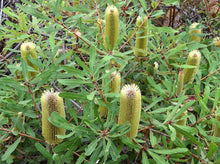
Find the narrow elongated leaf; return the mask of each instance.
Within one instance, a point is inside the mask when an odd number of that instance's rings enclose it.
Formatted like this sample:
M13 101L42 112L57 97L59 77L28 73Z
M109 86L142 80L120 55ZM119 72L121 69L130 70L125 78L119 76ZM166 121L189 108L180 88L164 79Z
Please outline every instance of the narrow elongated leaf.
M218 147L215 143L211 142L209 146L209 150L206 156L206 158L211 158L213 155L218 149Z
M94 151L95 151L97 145L100 140L100 139L101 138L97 139L91 142L88 146L85 152L85 155L88 156L92 154L93 152Z
M27 63L23 60L25 59L21 58L21 62L22 72L24 77L27 82L28 78L28 72L27 67L28 69Z
M86 101L87 99L87 95L82 93L75 93L63 92L58 94L60 95L58 96L65 98L67 98L75 100Z
M93 45L90 49L90 57L89 64L91 73L93 74L93 72L94 68L93 68L95 64L96 55L96 51L94 46Z
M146 153L145 152L144 150L142 153L142 164L150 164Z
M113 142L109 139L108 138L108 143L109 141L111 145L110 148L110 154L114 162L115 161L120 157L120 156L118 151Z
M41 19L46 20L51 20L46 16L41 13L43 12L40 12L35 9L31 7L25 7L20 4L16 4L20 9L26 13Z
M43 147L40 143L36 142L35 145L36 149L46 158L51 160L52 158L52 154L51 154L47 151L45 147Z
M148 150L149 155L150 154L157 164L167 164L167 162L165 162L163 158L158 155L150 150Z
M166 149L162 150L150 149L152 151L158 154L163 154L166 155L164 154L169 155L179 153L184 153L188 152L188 149L186 148L177 148L175 149Z
M58 82L64 85L71 86L79 86L77 85L88 84L92 82L80 80L76 79L59 79Z
M6 151L2 157L2 161L4 161L8 159L10 157L11 153L15 152L14 151L17 147L20 142L21 138L20 136L12 145L8 146Z
M197 141L196 137L195 137L191 134L195 134L195 130L196 131L194 128L185 126L175 125L174 124L174 128L179 132L185 136L183 137L185 137L191 140L192 143L195 143L201 146L203 145L201 143Z
M70 130L72 130L74 127L74 125L69 123L66 119L60 116L57 112L53 112L49 118L48 120L54 125L58 127L64 128Z

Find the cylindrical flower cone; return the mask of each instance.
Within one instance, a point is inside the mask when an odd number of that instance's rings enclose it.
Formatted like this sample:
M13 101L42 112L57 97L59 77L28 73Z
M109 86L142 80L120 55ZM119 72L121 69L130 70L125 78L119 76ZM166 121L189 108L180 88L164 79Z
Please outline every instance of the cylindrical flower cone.
M120 89L121 77L119 72L115 71L111 73L110 78L111 81L109 85L110 91L112 93L119 93ZM98 112L100 113L101 117L107 117L108 113L108 109L105 107L101 105L99 105ZM103 87L104 85L104 80L102 83ZM107 72L109 72L108 70Z
M115 93L119 93L120 92L121 78L120 73L116 71L112 73L111 72L110 79L111 81L109 85L110 91L110 92Z
M141 111L141 94L140 90L138 86L134 84L130 84L132 85L126 85L122 88L121 93L120 105L119 118L118 123L125 125L127 121L128 122L131 124L131 128L127 135L130 138L135 138L137 134L138 130L139 123L140 119Z
M21 52L22 59L23 58L26 63L37 71L38 71L38 67L30 62L28 58L28 56L29 56L34 59L37 59L37 52L36 54L35 44L31 42L26 42L22 43L22 44L20 48ZM36 76L36 72L28 72L28 74L29 78L35 76Z
M56 135L65 135L65 129L63 128L59 128L51 124L48 120L48 119L55 110L61 117L65 118L65 111L63 101L63 99L58 95L59 93L52 90L50 91L48 90L43 93L41 98L42 114L42 134L48 144L53 145L57 144L63 141L62 140L62 139L57 138Z
M105 15L105 33L104 44L106 48L106 49L111 50L113 50L115 44L118 38L119 34L119 14L118 10L115 6L111 5L106 8ZM108 39L108 43L107 44L106 39ZM109 42L109 46L108 48L108 44Z
M199 67L200 62L201 58L201 54L198 50L194 50L190 52L188 56L186 64L191 66L195 66L195 68L186 68L183 70L184 78L184 83L190 83L194 80L194 76L195 76Z
M183 112L177 119L178 121L175 123L178 125L185 126L186 124L186 118L183 117L187 116L187 111ZM181 133L177 132L176 131L176 136L181 142L183 138L183 135Z
M184 82L183 84L184 79L184 75L183 71L180 71L178 75L178 84L176 94L178 96L182 95L181 94L183 89L183 86Z
M145 21L145 23L143 25L139 30L136 35L135 50L135 55L138 57L142 57L147 55L146 51L147 47L148 39L147 37L148 33L147 25L148 27L148 21ZM143 23L140 16L138 16L137 21L137 28L139 28L142 23ZM145 15L144 19L148 18Z
M189 28L190 28L190 31L189 32L191 41L196 41L200 42L201 40L201 36L197 36L200 35L202 33L202 29L199 27L199 23L195 23L197 22L193 23L192 23Z

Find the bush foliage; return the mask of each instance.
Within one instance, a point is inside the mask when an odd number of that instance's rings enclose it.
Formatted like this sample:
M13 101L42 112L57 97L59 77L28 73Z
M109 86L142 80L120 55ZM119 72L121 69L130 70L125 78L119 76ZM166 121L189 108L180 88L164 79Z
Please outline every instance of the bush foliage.
M219 29L220 25L219 3L214 4L218 10L212 9L209 1L196 1L170 0L150 1L138 0L119 1L85 0L81 1L67 0L23 0L14 8L4 7L3 12L6 16L0 26L0 41L4 44L0 58L1 63L0 76L0 139L1 163L54 163L58 164L67 163L138 163L149 164L207 163L220 163L220 137L214 136L214 127L220 127L220 123L216 116L220 101L219 77L220 49L213 44L213 38L220 35ZM126 84L134 83L139 86L142 96L141 120L139 124L137 137L130 139L125 135L130 129L131 124L119 125L118 120L121 93L109 93L110 74L117 70L121 75L121 88ZM42 93L52 88L59 93L65 103L66 119L53 112L48 120L55 126L65 128L67 134L56 136L64 141L54 146L47 145L42 135L42 116L40 100ZM109 40L104 36L105 18L105 10L108 5L114 5L119 11L119 18L120 30L118 39L112 51L108 51L104 45L103 39ZM188 53L194 50L199 50L202 55L199 68L193 82L184 85L181 94L176 96L178 81L178 73L185 68L193 68L186 64ZM137 16L148 16L148 46L145 52L147 56L139 58L134 55L135 37L138 30L136 23ZM33 42L36 46L37 58L28 57L29 61L39 69L34 69L21 57L20 46L25 41ZM197 35L202 38L200 42L190 40L189 26L194 22L199 22L202 33ZM100 104L108 109L108 114L106 118L100 116L98 110ZM186 119L186 125L178 125L179 119ZM177 133L182 135L183 139L176 137ZM28 72L34 72L30 77ZM187 110L187 115L181 116Z

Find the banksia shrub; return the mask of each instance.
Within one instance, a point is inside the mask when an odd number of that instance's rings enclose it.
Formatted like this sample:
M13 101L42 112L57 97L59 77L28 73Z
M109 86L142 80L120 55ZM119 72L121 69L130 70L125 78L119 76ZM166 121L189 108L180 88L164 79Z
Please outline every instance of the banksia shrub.
M183 86L184 82L183 84L184 78L184 74L182 70L181 70L178 75L178 84L176 94L178 96L182 95L181 94L183 89Z
M38 67L30 62L28 58L29 56L34 59L37 59L37 55L35 47L35 44L31 42L25 42L21 45L20 49L21 51L21 55L24 60L26 63L37 71L38 71ZM28 72L28 76L31 77L36 75L36 73L34 72Z
M213 40L213 44L217 47L220 48L220 37L215 37Z
M118 9L114 6L111 5L106 8L105 15L105 39L104 44L106 48L106 49L111 50L113 50L115 44L118 38L119 34L119 14ZM106 40L108 40L108 44L107 42Z
M189 28L190 28L190 31L189 32L191 41L196 41L200 42L201 41L201 37L199 36L202 32L202 30L199 26L199 23L194 22L196 23L191 24Z
M50 91L48 90L44 92L41 97L42 115L42 134L48 144L53 145L57 144L63 141L62 140L62 139L57 138L56 135L65 135L65 129L63 128L59 128L51 124L48 120L48 119L55 110L61 117L65 118L65 111L64 107L63 100L60 96L59 98L58 92L54 92L53 90Z
M191 83L194 79L195 74L196 74L199 67L200 62L201 58L201 54L198 50L194 50L190 52L188 56L186 64L190 66L195 66L195 68L186 68L183 70L184 78L184 83Z
M148 32L147 25L148 27L148 23L146 20L145 22L141 28L139 30L136 35L135 50L135 55L138 57L142 57L147 55L146 51L147 47L148 40L147 36ZM140 16L138 16L137 21L137 28L139 28L142 23L143 23ZM144 19L148 18L145 15Z
M120 105L119 118L118 123L123 125L127 123L125 122L129 122L131 124L131 128L127 135L129 138L133 138L136 137L140 119L141 109L141 94L140 90L138 86L134 84L130 84L132 85L126 85L122 88L121 93Z
M119 93L120 89L121 79L120 73L116 71L115 71L111 73L110 77L109 77L111 81L109 85L110 91L110 92L115 93ZM108 113L108 109L105 107L101 105L100 104L98 110L101 116L103 117L107 117ZM104 86L104 81L103 84Z
M186 125L186 121L187 111L183 112L177 119L176 125L177 124L178 125L185 126ZM183 135L181 133L177 132L176 133L176 137L181 141L183 137Z

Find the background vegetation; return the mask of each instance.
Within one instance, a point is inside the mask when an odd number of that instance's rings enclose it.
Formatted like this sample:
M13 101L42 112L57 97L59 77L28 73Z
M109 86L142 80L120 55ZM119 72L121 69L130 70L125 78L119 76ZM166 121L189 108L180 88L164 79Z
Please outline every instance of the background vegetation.
M1 2L2 13L1 11L0 40L0 63L0 112L0 149L1 163L99 163L142 163L146 164L183 163L220 163L220 137L213 137L213 124L220 124L214 116L220 102L220 92L219 88L220 80L219 68L220 58L220 49L212 43L213 38L220 35L220 26L219 1L182 0L138 1L133 0L121 1L83 0L74 7L72 0L23 0L16 1ZM137 137L131 140L124 135L129 129L130 125L117 125L120 93L109 93L109 84L102 85L102 80L108 81L110 73L116 70L121 74L121 85L133 83L139 85L142 95L142 105L141 118ZM56 126L66 128L66 135L58 136L64 139L62 143L51 147L47 146L41 133L41 109L40 98L44 90L52 88L59 93L65 99L66 119L61 119L56 113L51 116L50 121ZM107 51L103 44L104 13L108 4L113 4L118 8L120 15L120 35L112 52ZM201 52L202 57L199 69L193 83L185 85L181 96L176 96L176 87L178 83L178 72L187 67L185 63L189 52L196 49ZM147 57L139 59L134 56L135 36L137 31L136 22L137 15L148 15L148 40ZM38 67L39 72L27 65L20 55L20 45L25 41L30 41L36 44L37 59L30 58L31 62ZM191 42L189 34L189 25L194 22L199 22L203 30L201 42ZM98 104L106 104L109 111L108 118L100 118L98 112ZM178 118L183 111L188 111L186 126L177 125ZM176 136L177 132L183 134L184 138L181 142ZM106 70L110 68L110 60L116 61L108 74ZM27 76L27 71L35 71L37 76ZM158 70L156 67L155 61L158 63Z

